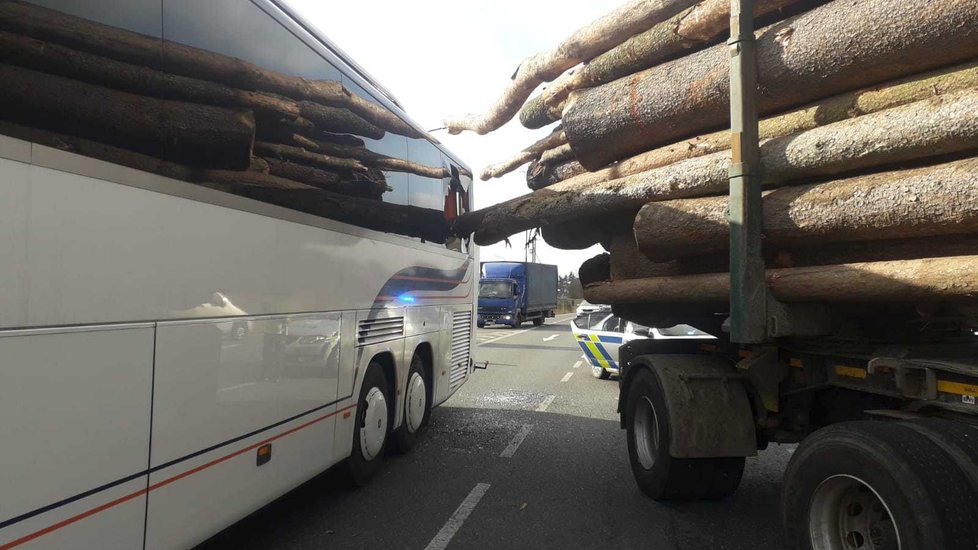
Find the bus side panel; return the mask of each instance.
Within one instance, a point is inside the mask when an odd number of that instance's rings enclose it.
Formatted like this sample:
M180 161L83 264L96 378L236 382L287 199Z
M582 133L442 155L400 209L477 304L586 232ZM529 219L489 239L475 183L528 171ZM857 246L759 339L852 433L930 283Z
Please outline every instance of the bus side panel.
M0 332L0 471L4 472L0 486L0 526L0 546L20 541L24 548L138 548L142 546L149 444L153 349L153 330L151 324L128 328L69 330L61 332L35 331Z
M161 323L158 329L153 424L152 463L147 529L147 548L189 547L203 540L330 466L335 417L352 403L337 393L341 315L337 313L249 319L246 334L220 329L227 321ZM271 444L270 455L260 454L265 444Z

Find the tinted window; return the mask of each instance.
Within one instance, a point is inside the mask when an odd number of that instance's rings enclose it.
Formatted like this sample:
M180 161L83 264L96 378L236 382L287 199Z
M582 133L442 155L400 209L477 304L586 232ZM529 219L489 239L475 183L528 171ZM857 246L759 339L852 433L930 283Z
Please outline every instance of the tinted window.
M437 148L347 77L306 41L311 39L300 29L289 30L254 3L241 0L102 0L94 3L71 0L39 0L33 4L7 3L4 31L5 65L0 65L0 132L49 145L373 229L411 236L444 246L449 238L446 210L449 173Z

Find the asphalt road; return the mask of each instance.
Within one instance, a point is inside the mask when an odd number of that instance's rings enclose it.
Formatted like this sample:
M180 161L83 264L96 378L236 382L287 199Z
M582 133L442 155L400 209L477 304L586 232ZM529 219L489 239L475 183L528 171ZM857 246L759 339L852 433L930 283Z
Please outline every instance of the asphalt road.
M281 549L318 548L352 549L397 548L412 549L553 548L750 549L776 550L782 548L779 513L781 478L792 448L775 445L748 461L741 487L733 497L721 501L677 504L658 504L638 492L629 470L624 433L619 427L616 411L618 381L593 379L571 335L567 316L538 327L515 330L502 327L477 330L474 359L491 362L488 370L479 370L450 400L434 411L428 433L409 455L389 457L383 469L367 488L348 489L338 472L327 472L208 541L201 548Z

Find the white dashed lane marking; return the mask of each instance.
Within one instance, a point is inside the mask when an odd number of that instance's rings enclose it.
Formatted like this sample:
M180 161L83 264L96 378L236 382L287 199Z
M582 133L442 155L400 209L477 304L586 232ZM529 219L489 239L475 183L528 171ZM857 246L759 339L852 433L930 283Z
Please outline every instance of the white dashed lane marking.
M561 380L561 383L565 383L572 377L574 373L572 372L567 372Z
M425 550L444 550L449 544L453 537L461 527L490 487L489 483L479 483L472 490L442 528L439 531L426 547Z
M530 432L533 426L532 424L523 425L523 426L510 443L503 451L500 455L501 458L512 458L516 451L526 438Z
M555 400L555 395L549 395L539 405L536 410L538 412L545 412L550 405Z

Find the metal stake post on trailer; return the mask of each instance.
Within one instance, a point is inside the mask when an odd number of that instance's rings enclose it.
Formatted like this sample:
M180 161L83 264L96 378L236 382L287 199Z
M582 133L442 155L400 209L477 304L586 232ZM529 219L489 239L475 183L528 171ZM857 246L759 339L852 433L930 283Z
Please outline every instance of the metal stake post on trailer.
M765 281L765 267L762 252L762 222L761 167L759 147L758 115L756 102L757 86L756 42L754 31L754 0L731 0L731 34L728 43L731 55L730 76L730 90L732 161L729 172L730 286L730 314L731 340L740 343L760 343L768 338L768 293Z

